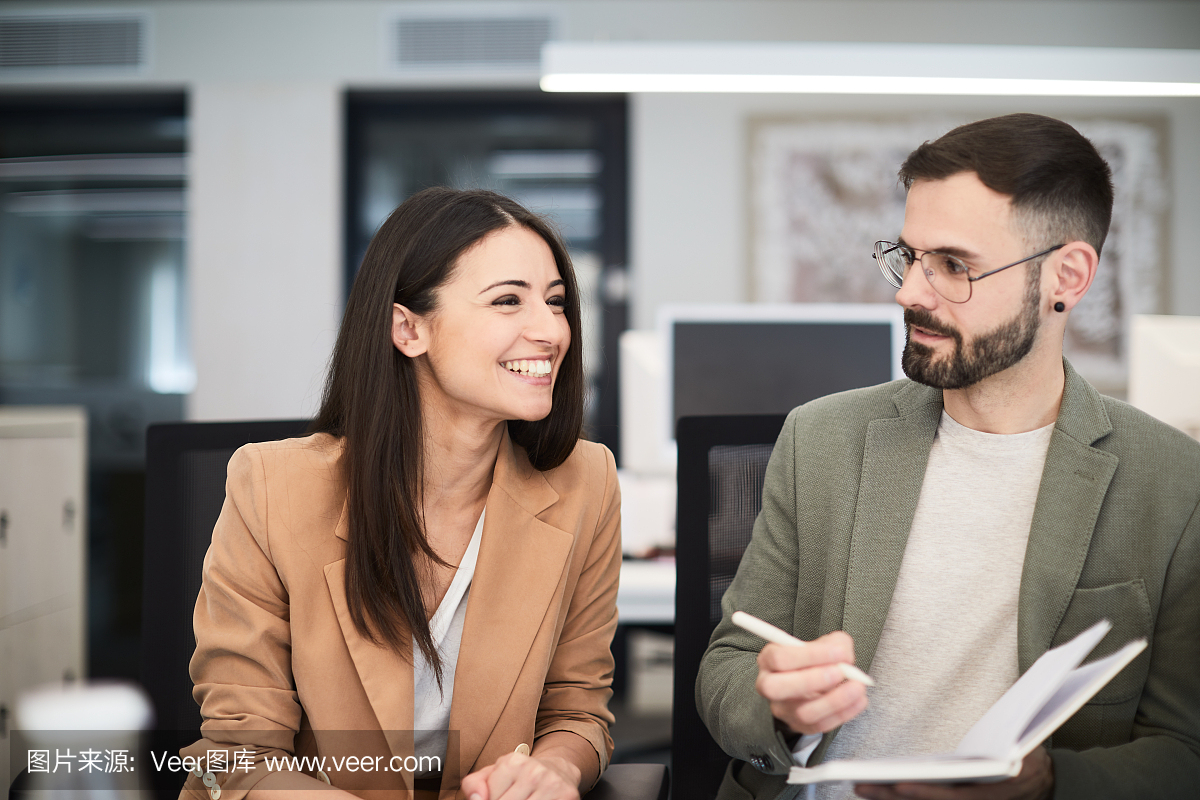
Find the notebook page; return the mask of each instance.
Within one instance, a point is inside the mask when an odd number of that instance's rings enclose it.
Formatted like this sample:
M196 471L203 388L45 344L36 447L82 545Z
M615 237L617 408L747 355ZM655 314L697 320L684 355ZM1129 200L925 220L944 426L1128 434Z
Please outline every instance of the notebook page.
M954 751L954 755L1000 759L1011 758L1021 735L1029 726L1030 722L1067 679L1071 673L1111 629L1109 620L1102 620L1068 642L1043 654L984 715L967 733Z
M1146 647L1146 639L1138 639L1106 657L1073 670L1062 686L1045 704L1020 736L1019 746L1022 757L1038 745L1090 699Z

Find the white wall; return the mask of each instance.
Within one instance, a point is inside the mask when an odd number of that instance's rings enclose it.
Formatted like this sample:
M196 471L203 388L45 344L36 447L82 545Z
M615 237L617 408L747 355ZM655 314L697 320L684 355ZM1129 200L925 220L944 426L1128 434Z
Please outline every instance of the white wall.
M407 3L382 0L146 0L142 2L7 0L0 11L106 8L145 8L152 18L151 65L138 75L91 73L3 76L0 91L181 89L189 94L190 148L188 273L193 300L191 337L198 374L188 413L198 419L301 416L313 412L342 304L341 96L344 90L421 85L385 68L383 22ZM1200 275L1191 256L1200 246L1200 100L1097 103L833 98L656 95L631 100L633 323L651 326L656 306L667 301L744 299L748 263L747 134L750 120L759 115L862 114L885 109L906 114L933 109L974 110L981 116L1022 108L1061 115L1111 111L1165 115L1170 122L1172 181L1171 302L1176 313L1200 314ZM519 5L552 8L562 17L561 36L568 39L902 41L1200 48L1200 3L1177 0L552 0ZM473 6L502 7L502 0L483 0ZM440 0L441 11L465 6ZM513 85L536 86L530 77Z
M188 418L200 420L312 416L319 403L321 381L341 315L341 99L339 87L330 83L201 82L190 91L190 160L188 252L193 351L198 381L188 403Z

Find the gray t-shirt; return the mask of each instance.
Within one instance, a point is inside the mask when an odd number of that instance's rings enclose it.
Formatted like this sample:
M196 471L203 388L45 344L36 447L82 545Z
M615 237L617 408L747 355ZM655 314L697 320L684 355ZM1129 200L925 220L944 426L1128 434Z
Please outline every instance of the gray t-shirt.
M1024 555L1053 424L1030 432L1008 435L981 433L959 424L944 411L931 451L893 597L870 671L878 685L869 691L870 705L861 715L844 725L830 747L825 760L950 752L975 722L1017 679L1017 607ZM850 784L825 784L816 792L819 798L851 797Z

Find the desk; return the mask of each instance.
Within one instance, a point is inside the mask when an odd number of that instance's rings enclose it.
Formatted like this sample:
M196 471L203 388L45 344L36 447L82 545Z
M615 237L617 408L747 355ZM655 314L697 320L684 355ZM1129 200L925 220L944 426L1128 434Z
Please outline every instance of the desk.
M676 576L674 560L624 560L621 565L620 582L617 601L620 624L669 625L674 624L675 612L675 580Z

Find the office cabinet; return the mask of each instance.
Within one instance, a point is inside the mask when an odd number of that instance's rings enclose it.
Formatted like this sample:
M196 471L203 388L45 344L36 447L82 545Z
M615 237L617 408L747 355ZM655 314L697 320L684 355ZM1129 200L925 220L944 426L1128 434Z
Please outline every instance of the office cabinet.
M7 764L15 697L24 690L48 682L82 678L85 670L86 466L86 417L83 409L68 407L0 407L0 781L6 790L11 779L9 769L19 771L25 764Z

